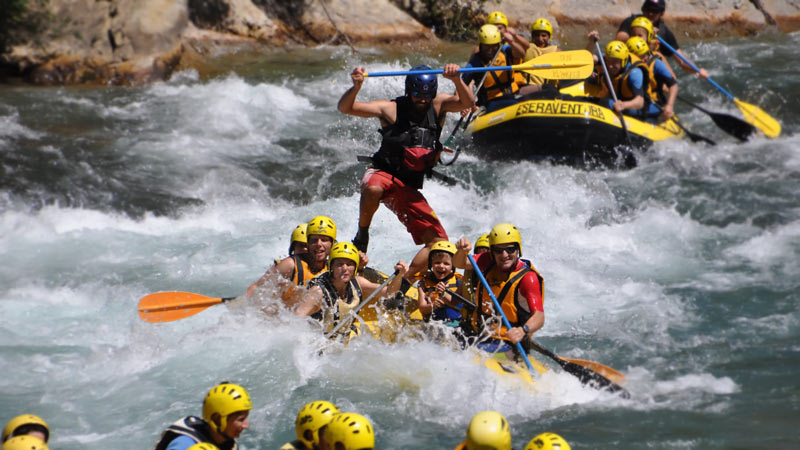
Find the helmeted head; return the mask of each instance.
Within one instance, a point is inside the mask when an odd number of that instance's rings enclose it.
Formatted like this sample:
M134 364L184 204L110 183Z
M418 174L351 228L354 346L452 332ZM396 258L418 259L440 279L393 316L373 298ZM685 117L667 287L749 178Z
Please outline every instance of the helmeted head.
M449 241L442 240L434 243L431 247L428 257L428 269L433 271L439 277L452 273L453 265L453 259L457 251L456 245ZM445 256L443 255L449 255L449 258Z
M641 58L651 50L645 40L638 36L633 36L626 41L626 45L631 53Z
M489 233L488 238L490 248L493 247L504 244L515 244L521 256L521 235L517 227L509 223L501 223L492 228L491 232Z
M0 438L0 442L4 442L8 439L15 436L26 435L32 432L37 432L42 434L44 443L48 442L50 433L49 428L45 421L41 417L31 414L24 414L13 418L7 423L2 432L2 438Z
M479 43L485 45L498 45L502 42L502 37L498 29L495 25L489 24L484 24L479 30L478 35L479 39Z
M466 450L511 450L511 434L509 424L503 415L496 411L484 411L475 415L472 419L468 427L466 439Z
M491 24L497 26L499 25L505 28L508 28L509 24L507 17L505 14L499 11L493 11L488 17L486 23Z
M339 242L332 247L330 254L328 267L330 271L335 260L342 258L353 262L357 269L360 262L358 250L355 245L349 242Z
M627 45L620 41L614 40L607 45L604 52L606 65L610 76L614 76L621 72L621 71L628 63L630 59L630 54Z
M524 450L571 450L570 446L562 437L557 434L549 432L546 432L538 435L531 439L524 448Z
M369 420L365 417L356 413L345 412L336 414L323 430L323 436L322 437L331 449L340 448L346 450L354 450L373 449L375 444L374 430Z
M239 412L248 411L252 409L252 403L249 393L241 386L227 382L223 382L211 389L206 396L203 403L203 418L210 426L215 431L224 435L228 425L228 419L231 414Z
M666 7L666 0L645 0L642 5L641 10L644 15L654 23L658 22L664 14Z
M339 413L338 407L327 401L313 401L303 406L298 413L296 420L296 437L303 442L307 448L316 448L319 444L319 439L318 430L329 423L335 414Z
M652 22L648 18L644 16L639 16L632 20L630 27L631 31L631 35L636 35L644 39L648 42L654 39L654 30Z
M2 444L2 450L48 450L49 448L45 442L36 437L25 435L12 437Z
M474 254L479 254L490 250L489 237L488 233L480 236L476 241L474 247L474 251L473 249Z
M332 241L336 241L337 231L336 224L330 217L324 216L317 216L310 220L307 224L306 232L307 238L313 235L328 236Z
M296 246L301 248L305 246L307 247L308 242L307 237L307 223L303 223L298 225L292 232L290 240L289 255L293 255L298 252L296 250Z
M407 75L405 81L405 95L412 96L418 98L431 99L436 96L438 87L438 80L436 74L413 74L411 75ZM432 70L428 65L419 65L412 68L411 71Z
M219 450L219 449L216 445L209 443L197 443L188 448L187 450Z
M538 31L543 31L548 33L552 37L553 32L553 28L551 23L545 18L539 18L531 24L531 32L534 33Z

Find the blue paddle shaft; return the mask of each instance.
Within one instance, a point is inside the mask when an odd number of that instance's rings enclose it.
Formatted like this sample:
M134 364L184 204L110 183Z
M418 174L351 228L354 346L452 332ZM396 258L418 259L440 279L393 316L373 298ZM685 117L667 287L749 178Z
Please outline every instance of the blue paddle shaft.
M391 76L416 75L433 74L440 74L444 73L444 69L430 69L428 70L402 71L386 72L368 72L364 75L370 77ZM489 67L467 67L458 69L458 73L486 72L491 71L499 71L512 70L515 66L491 66ZM540 69L553 68L553 64L543 64L541 65L534 65L526 68L523 70Z
M660 36L656 36L659 41L668 49L670 50L676 55L684 62L690 66L695 72L699 73L700 69L669 44ZM731 100L735 100L734 96L723 88L710 77L706 80Z
M472 255L466 255L472 265L474 273L476 273L491 299L494 305L495 310L498 311L502 319L503 323L509 331L512 328L506 316L483 274L477 264ZM520 343L518 341L515 345L522 356L528 368L532 371L534 370L532 365ZM481 299L476 299L476 303L481 302ZM479 303L477 307L482 307Z

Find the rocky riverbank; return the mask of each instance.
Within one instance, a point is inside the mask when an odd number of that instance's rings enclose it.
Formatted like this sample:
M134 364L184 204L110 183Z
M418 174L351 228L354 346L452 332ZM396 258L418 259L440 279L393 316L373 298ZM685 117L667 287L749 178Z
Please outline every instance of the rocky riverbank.
M352 46L389 44L435 40L434 32L422 24L428 16L418 0L48 0L42 3L31 2L29 18L37 18L39 25L35 31L20 32L12 37L16 41L2 57L0 79L19 78L38 84L81 84L136 85L169 78L176 69L194 67L206 55L246 48L261 50L330 44ZM669 0L665 20L682 40L797 31L800 27L800 0ZM525 31L536 17L548 17L557 29L557 39L565 49L582 47L587 29L597 28L608 37L625 17L640 10L641 0L503 0L498 3L475 0L452 0L441 2L470 10L471 20L481 24L481 5L485 14L493 10L505 11L513 25Z

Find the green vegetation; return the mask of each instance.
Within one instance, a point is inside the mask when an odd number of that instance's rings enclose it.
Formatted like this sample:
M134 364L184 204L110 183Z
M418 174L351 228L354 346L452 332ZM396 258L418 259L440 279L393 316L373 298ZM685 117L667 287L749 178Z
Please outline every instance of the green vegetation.
M470 40L476 37L479 26L483 24L485 19L485 13L483 9L488 0L392 0L396 5L407 12L424 25L432 28L439 38L457 41ZM498 0L492 0L492 3L498 3Z
M48 0L0 0L0 53L5 53L9 48L13 44L24 41L26 37L36 33L42 29L47 15L45 11Z

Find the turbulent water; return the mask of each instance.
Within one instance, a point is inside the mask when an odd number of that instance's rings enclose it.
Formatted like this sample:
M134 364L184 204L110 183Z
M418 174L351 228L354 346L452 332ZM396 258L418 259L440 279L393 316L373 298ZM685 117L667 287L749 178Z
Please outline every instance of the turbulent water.
M688 127L720 143L712 148L682 140L657 144L630 171L589 171L540 163L483 161L467 151L447 173L464 181L454 188L428 181L423 190L451 237L475 238L499 222L514 222L523 232L523 252L546 278L546 326L537 334L539 343L561 355L598 361L625 372L630 399L585 387L542 357L554 369L539 378L534 392L471 363L472 357L428 341L392 345L362 338L346 349L316 353L325 343L318 329L285 313L270 317L260 310L277 299L270 289L249 302L213 308L174 323L152 324L140 320L135 309L141 296L163 290L191 291L211 296L237 296L286 251L293 226L321 213L337 221L341 241L356 234L358 183L364 168L354 157L372 152L378 144L377 120L342 116L335 109L355 64L373 70L399 70L421 62L435 65L467 59L468 46L441 47L423 54L327 49L283 55L237 55L220 58L209 77L187 70L167 82L136 88L95 89L0 86L0 423L27 411L44 417L52 427L51 449L149 449L165 425L188 414L199 414L204 393L223 379L247 386L254 398L251 427L240 439L245 449L274 449L293 438L295 414L304 403L323 398L369 417L377 430L377 448L452 448L462 441L470 418L480 410L497 409L510 420L515 449L543 431L557 431L576 448L792 448L800 447L800 222L800 83L794 63L800 35L685 45L688 54L741 99L760 106L783 123L782 137L740 143L716 128L706 115L677 106ZM395 217L382 206L372 223L371 265L388 271L397 259L410 259L418 249ZM682 74L681 93L712 110L738 115L736 106L703 81ZM403 89L401 78L367 79L359 99L393 98Z

